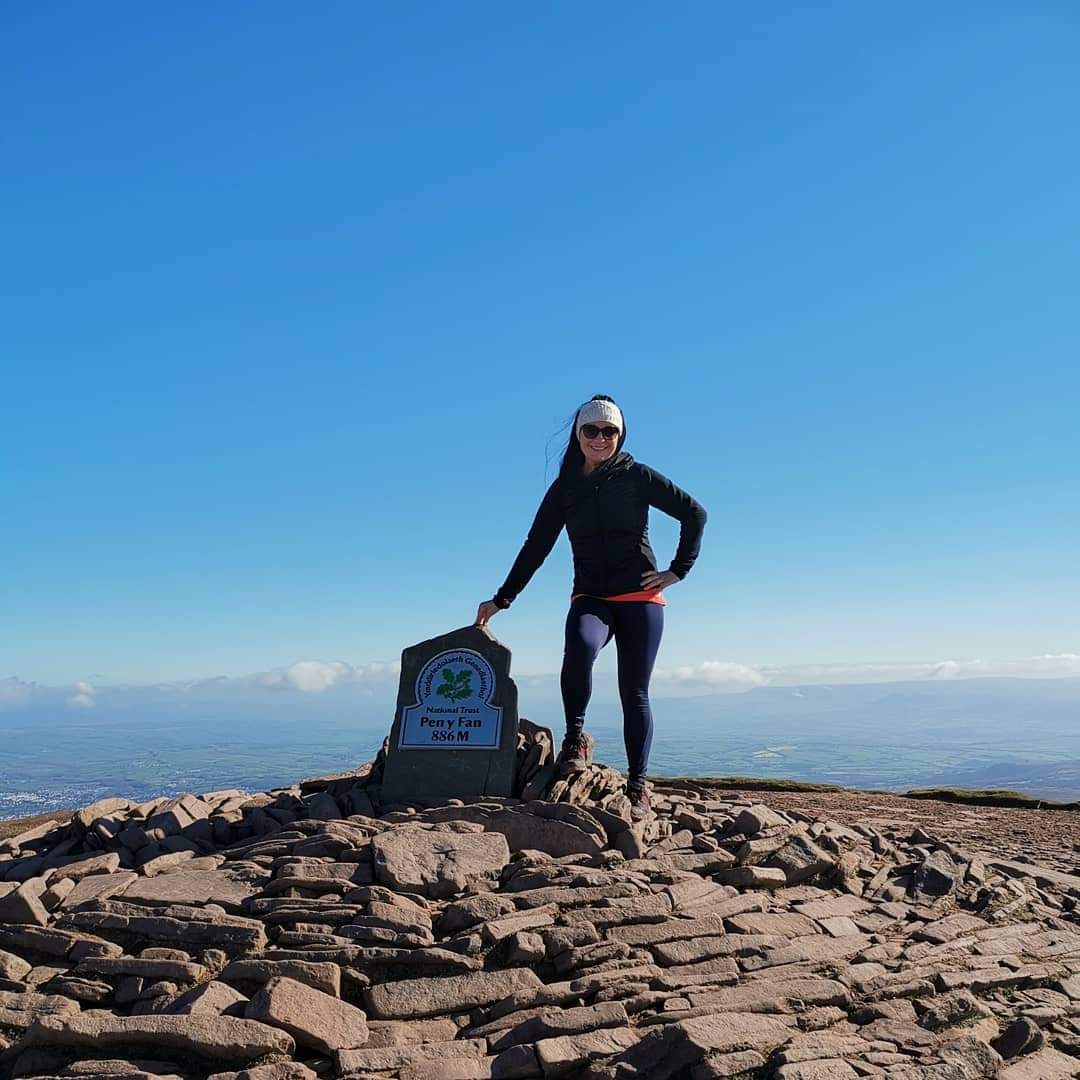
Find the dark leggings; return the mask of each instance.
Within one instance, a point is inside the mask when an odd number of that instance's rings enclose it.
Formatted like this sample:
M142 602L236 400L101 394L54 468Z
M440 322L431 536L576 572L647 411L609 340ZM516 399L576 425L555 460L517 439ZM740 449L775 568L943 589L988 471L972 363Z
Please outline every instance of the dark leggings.
M663 605L645 601L609 601L583 596L572 601L566 620L565 649L560 681L566 719L567 737L572 738L581 734L592 687L592 668L599 651L615 636L618 656L618 684L624 719L624 737L631 784L645 780L652 738L653 724L648 689L663 630Z

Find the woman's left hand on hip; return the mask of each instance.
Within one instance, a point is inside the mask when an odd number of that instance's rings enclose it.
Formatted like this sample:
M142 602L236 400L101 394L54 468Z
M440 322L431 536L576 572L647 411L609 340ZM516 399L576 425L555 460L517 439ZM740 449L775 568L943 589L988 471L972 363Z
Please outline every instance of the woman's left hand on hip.
M668 586L679 582L681 579L671 571L651 571L644 573L641 580L642 584L642 588L647 590L651 589L662 590Z

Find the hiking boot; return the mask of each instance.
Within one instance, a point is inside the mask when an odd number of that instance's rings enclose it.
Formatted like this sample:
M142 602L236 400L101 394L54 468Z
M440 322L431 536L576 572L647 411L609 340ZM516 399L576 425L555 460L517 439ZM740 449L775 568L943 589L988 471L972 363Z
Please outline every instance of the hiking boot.
M652 813L651 803L648 792L644 783L638 784L634 783L627 786L626 795L630 803L631 817L633 821L642 821Z
M573 738L565 740L556 761L557 773L561 776L584 771L588 767L590 750L589 740L582 734Z

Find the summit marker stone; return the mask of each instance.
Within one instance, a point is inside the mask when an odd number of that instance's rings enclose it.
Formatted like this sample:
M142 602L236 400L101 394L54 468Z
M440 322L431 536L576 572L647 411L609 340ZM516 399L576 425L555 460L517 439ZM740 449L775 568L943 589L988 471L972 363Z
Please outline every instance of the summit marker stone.
M486 627L469 626L418 644L403 650L398 698L383 779L384 802L434 801L439 799L485 795L512 796L516 762L518 724L516 687L509 675L510 651L495 639Z

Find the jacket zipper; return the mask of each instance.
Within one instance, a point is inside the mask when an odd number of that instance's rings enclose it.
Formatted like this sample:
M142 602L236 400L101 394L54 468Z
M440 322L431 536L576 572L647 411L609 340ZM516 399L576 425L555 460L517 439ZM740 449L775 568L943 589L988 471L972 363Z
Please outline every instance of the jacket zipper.
M600 535L602 576L603 584L600 590L602 595L608 593L608 584L606 532L601 511L599 492L600 480L596 480L593 485L596 502L596 510L598 523L600 527Z

